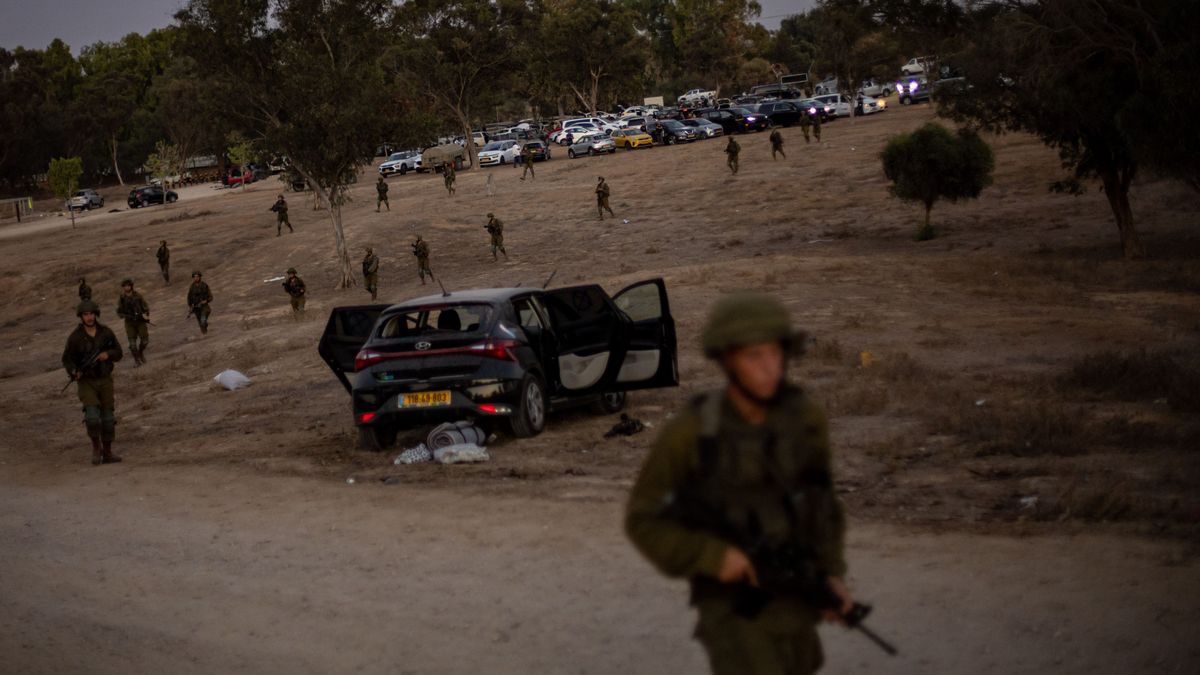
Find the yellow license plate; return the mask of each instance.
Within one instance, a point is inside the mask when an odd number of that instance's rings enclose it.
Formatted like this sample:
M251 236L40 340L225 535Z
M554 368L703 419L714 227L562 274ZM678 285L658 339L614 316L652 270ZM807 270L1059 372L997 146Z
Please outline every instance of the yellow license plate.
M451 392L447 391L436 391L432 392L425 392L406 394L403 395L400 402L400 407L405 408L415 408L449 406L451 403Z

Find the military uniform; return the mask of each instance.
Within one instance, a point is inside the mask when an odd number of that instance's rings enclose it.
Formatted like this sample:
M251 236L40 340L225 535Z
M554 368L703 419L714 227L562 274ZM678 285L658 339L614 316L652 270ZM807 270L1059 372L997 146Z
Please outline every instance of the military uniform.
M700 613L695 635L705 648L714 674L802 674L816 672L824 660L816 626L822 608L809 605L798 592L780 588L787 575L821 580L844 576L844 514L833 490L827 420L819 405L800 389L781 383L781 389L771 401L762 403L767 415L760 425L745 420L723 390L702 395L664 427L652 447L630 494L624 527L632 542L664 575L690 579L691 603ZM745 294L726 298L721 322L710 320L704 351L715 359L726 347L778 339L787 346L799 345L799 338L781 323L756 326L760 296ZM729 548L741 549L753 563L761 587L718 581ZM745 341L722 346L729 336L709 340L719 322L746 335ZM786 550L803 552L791 557L769 553Z
M728 140L727 146L724 151L727 155L727 164L735 176L738 171L739 161L740 146L734 138L730 137Z
M456 172L453 161L444 164L443 173L444 184L449 196L453 196L456 191L455 185L456 181Z
M170 284L169 271L169 264L170 254L167 242L162 240L156 254L157 259L164 282Z
M806 110L802 110L800 121L801 129L805 139L806 143L810 143L810 129L813 123L813 116Z
M786 155L784 152L783 147L784 141L781 133L778 129L774 129L769 138L771 145L773 161L776 157L776 154L782 155L786 160Z
M386 205L389 212L390 210L390 205L388 201L388 194L389 186L381 175L376 185L377 195L377 206L376 211L379 212L381 205Z
M524 169L520 180L525 180L526 173L531 178L535 178L533 163L533 154L528 146L523 146L520 153Z
M503 253L507 260L507 254L504 245L504 227L502 222L491 213L488 213L488 222L484 229L490 234L491 244L491 251L493 255L493 259L497 260L497 253Z
M287 271L287 277L282 284L284 289L290 297L290 303L294 316L301 315L304 311L306 299L306 289L304 281L298 276L295 268L289 268Z
M425 277L428 275L430 279L434 278L429 262L430 252L430 245L419 236L416 241L412 244L413 253L417 260L418 266L418 273L423 286L425 283Z
M201 278L201 272L193 272L193 281L188 290L187 301L190 313L195 315L202 334L206 334L208 329L208 319L211 312L210 305L213 297L208 285Z
M92 290L83 277L79 281L78 294L81 301L87 300L91 300L92 296Z
M288 207L285 199L283 195L279 195L275 203L270 210L276 212L277 216L277 236L281 236L282 227L286 225L291 233L295 231L290 223L288 215Z
M813 134L818 143L821 141L821 136L822 118L821 111L817 111L819 113L813 116Z
M379 259L373 252L372 247L367 247L365 256L362 262L362 267L364 279L364 285L367 291L370 292L373 300L377 298L379 263Z
M597 199L597 204L600 220L603 220L603 215L606 209L611 216L616 217L609 205L609 201L611 193L610 188L603 177L599 177L595 191Z
M90 331L82 321L68 338L62 356L62 364L68 374L77 384L77 393L83 410L86 429L92 444L92 464L119 462L121 458L112 453L111 445L115 438L115 399L112 373L114 364L122 358L123 354L118 341L112 330L98 322L99 308L89 300L80 302L76 314L81 317L86 312L92 313L98 318ZM107 360L99 361L96 357L102 352L107 355Z
M132 280L127 279L122 283L123 291L119 297L116 312L123 320L130 350L135 359L135 364L140 365L145 362L144 352L148 344L149 307L143 296L133 288Z

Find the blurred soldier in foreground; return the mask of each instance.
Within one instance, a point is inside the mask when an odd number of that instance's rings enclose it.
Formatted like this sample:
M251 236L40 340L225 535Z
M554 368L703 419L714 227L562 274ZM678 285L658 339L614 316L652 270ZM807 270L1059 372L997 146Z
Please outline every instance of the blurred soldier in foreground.
M367 291L370 292L372 300L377 299L378 278L379 266L379 259L373 252L373 248L368 246L365 250L366 254L362 262L362 267L364 279L364 285Z
M115 400L112 374L113 364L121 359L123 354L113 330L97 322L101 310L92 300L83 300L77 306L77 314L81 322L68 338L62 357L62 363L72 381L77 382L77 394L83 408L85 427L92 444L92 465L121 462L121 458L113 454L111 447L115 437Z
M490 239L491 251L493 255L493 260L498 260L497 252L503 253L507 260L507 254L504 245L504 239L503 235L504 229L503 223L495 217L493 213L487 213L488 222L484 229L490 234Z
M714 673L814 673L824 661L816 627L819 618L838 621L853 607L842 578L847 570L843 557L844 515L833 490L827 422L823 411L805 392L786 381L789 358L801 354L804 335L793 328L787 310L775 298L755 293L728 295L715 305L701 339L705 354L719 364L727 379L724 389L701 395L664 427L650 451L633 488L626 512L626 532L638 549L665 575L690 579L692 603L700 614L695 636L705 647Z
M210 305L213 298L211 291L206 283L202 279L201 271L192 271L192 281L187 294L187 303L189 307L188 316L195 315L202 334L207 334L208 326L208 319L211 312Z
M156 254L156 256L164 282L170 284L169 271L169 266L170 252L166 241L162 240Z
M279 194L276 201L270 210L276 212L277 216L277 236L281 236L281 230L284 225L288 226L289 232L295 232L290 223L288 215L288 207L283 194Z
M418 266L418 272L422 285L425 285L425 278L427 274L431 280L434 278L429 262L430 252L430 245L418 235L412 245L413 253L417 260Z
M123 319L130 350L135 360L135 364L139 366L145 362L144 351L148 343L149 306L142 295L134 289L134 285L132 279L124 279L122 283L122 293L118 300L117 315Z
M597 206L600 220L603 220L604 211L607 210L610 215L615 218L615 215L609 205L611 190L603 177L598 177L598 183L595 189L595 193L597 198Z
M294 317L303 315L306 299L305 297L306 289L304 281L297 274L297 270L293 267L289 267L286 272L286 278L282 285L284 289L290 297L290 302Z

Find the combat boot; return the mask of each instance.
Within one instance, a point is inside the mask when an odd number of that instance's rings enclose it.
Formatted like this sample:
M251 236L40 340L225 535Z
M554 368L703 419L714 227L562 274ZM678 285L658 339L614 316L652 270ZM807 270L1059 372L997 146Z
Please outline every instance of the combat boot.
M112 453L111 445L112 445L111 441L102 443L102 463L107 464L118 463L122 461L122 458ZM96 461L94 457L93 462L96 463L101 463Z
M103 457L101 443L98 438L91 438L92 446L92 465L99 465L103 462Z

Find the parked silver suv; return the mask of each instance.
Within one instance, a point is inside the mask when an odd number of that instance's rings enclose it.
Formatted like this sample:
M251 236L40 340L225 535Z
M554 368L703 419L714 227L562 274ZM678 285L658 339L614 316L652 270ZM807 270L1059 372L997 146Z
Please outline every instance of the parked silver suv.
M93 189L88 188L77 191L70 201L69 206L70 210L88 210L95 208L103 207L104 203L104 199L98 192Z

